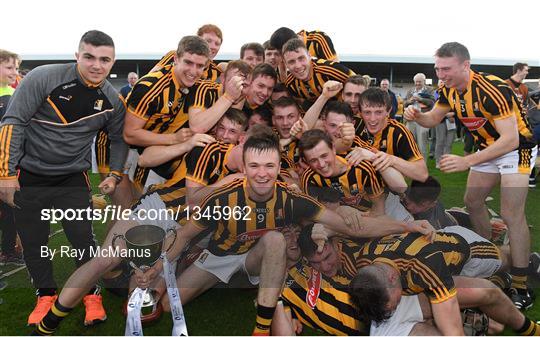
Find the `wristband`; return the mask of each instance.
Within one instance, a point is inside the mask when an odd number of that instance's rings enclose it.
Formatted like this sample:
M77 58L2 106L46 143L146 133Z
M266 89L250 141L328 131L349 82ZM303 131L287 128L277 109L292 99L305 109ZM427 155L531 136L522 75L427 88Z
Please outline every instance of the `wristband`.
M121 182L123 178L122 175L119 175L115 173L112 172L108 174L107 177L111 177L115 179L117 184Z

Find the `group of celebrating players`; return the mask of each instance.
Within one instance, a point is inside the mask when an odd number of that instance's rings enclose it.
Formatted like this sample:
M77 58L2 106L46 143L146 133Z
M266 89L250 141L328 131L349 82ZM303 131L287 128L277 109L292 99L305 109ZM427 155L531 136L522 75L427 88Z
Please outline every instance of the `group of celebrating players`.
M153 220L137 218L112 222L101 248L124 244L113 238L142 223L179 230L165 261L178 262L177 284L183 305L220 282L227 283L241 270L252 285L258 285L254 335L293 335L306 325L333 335L463 335L462 309L475 308L490 318L489 331L496 334L505 326L522 335L540 335L540 326L521 313L534 302L526 281L531 274L538 276L538 254L530 254L530 237L525 215L528 179L538 151L520 98L507 83L495 76L472 71L468 49L457 42L445 43L435 52L435 70L442 83L432 110L422 113L416 104L410 104L403 113L404 119L431 128L450 117L459 119L472 134L479 151L467 156L444 155L438 165L443 172L469 171L465 201L468 211L464 221L444 211L432 217L437 208L441 185L429 175L425 160L407 126L389 116L393 106L387 90L370 86L370 81L340 63L329 36L317 30L296 32L284 27L276 30L265 44L249 43L242 47L240 60L217 64L214 59L224 38L220 29L212 24L202 26L194 36L186 36L131 88L126 97L119 96L106 78L114 62L114 42L101 31L85 32L79 45L76 64L39 66L28 74L14 93L0 127L1 199L13 206L26 264L38 293L38 304L28 319L37 334L49 335L81 300L85 300L87 326L107 319L97 284L101 280L112 287L128 273L120 256L83 256L59 294L52 276L52 264L39 256L39 247L47 244L49 226L37 217L43 207L82 208L89 206L87 172L92 149L103 180L99 187L117 204L132 208L135 215L153 209L171 209L174 216ZM501 216L508 228L509 245L498 246L491 242L491 225L484 199L501 181ZM167 290L162 275L164 260L159 260L147 270L134 272L138 288L154 288L162 296ZM65 222L66 235L75 248L95 245L90 222ZM161 296L161 306L170 311L169 297Z

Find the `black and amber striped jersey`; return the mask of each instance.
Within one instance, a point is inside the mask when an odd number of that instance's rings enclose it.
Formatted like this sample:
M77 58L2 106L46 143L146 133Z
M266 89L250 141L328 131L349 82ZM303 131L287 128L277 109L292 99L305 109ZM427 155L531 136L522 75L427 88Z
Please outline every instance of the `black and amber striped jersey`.
M206 80L214 82L219 82L222 71L212 59L205 68L200 80ZM171 50L161 58L158 62L154 67L154 69L158 69L163 67L167 65L171 65L174 64L174 56L177 52L175 50Z
M174 56L176 53L176 51L175 50L171 50L164 55L153 68L154 69L158 69L164 67L168 65L173 65L174 63Z
M289 158L288 153L287 151L283 151L281 154L281 170L286 171L290 169L295 170L296 168L296 163L293 159Z
M137 165L134 171L133 177L132 181L135 188L140 194L144 191L147 179L149 175L151 169L150 168L142 167Z
M235 144L228 144L221 142L215 142L202 147L194 147L186 156L187 174L186 178L190 180L205 186L211 185L224 177L230 173L226 166L227 158Z
M400 271L404 295L411 295L425 292L432 303L439 303L447 300L457 294L452 276L459 275L470 254L470 247L464 238L457 234L438 232L433 243L420 233L409 233L398 235L391 235L371 241L364 245L360 258L357 262L358 268L377 262L389 264Z
M381 177L369 162L363 160L359 165L353 166L349 166L344 158L336 155L336 160L346 167L346 171L339 175L327 179L310 168L304 171L301 177L301 186L304 192L314 196L320 195L326 189L331 188L339 192L341 196L340 204L367 209L371 208L371 201L383 194L384 190L384 184Z
M171 65L168 65L155 72L147 74L137 82L128 98L127 104L129 112L137 117L147 121L143 129L157 133L173 133L184 127L189 127L188 116L189 110L195 108L206 109L212 106L219 98L221 89L221 85L208 81L199 81L189 88L182 88L175 76Z
M174 216L174 220L183 225L187 222L186 217L186 208L187 204L186 197L186 177L187 167L185 158L185 154L177 159L175 164L176 169L172 175L172 177L163 183L149 186L148 190L139 200L139 201L132 206L132 210L135 210L145 197L155 193L163 202L167 211L171 211ZM137 176L135 176L133 181L137 181ZM140 182L141 177L139 177Z
M322 59L332 61L337 61L338 59L333 43L330 37L325 33L319 30L311 31L302 30L298 34L305 44L311 56L318 59Z
M362 118L357 115L355 115L354 114L352 123L354 124L355 130L355 135L360 136L360 135L364 128L364 123Z
M284 146L283 150L281 153L281 167L285 169L289 169L290 168L294 169L296 166L296 164L299 160L300 159L298 151L298 141L295 139L288 144L289 145Z
M511 117L516 119L518 129L521 148L532 148L537 144L532 141L532 135L530 126L517 98L512 89L501 79L492 75L476 72L471 70L467 88L462 94L455 88L447 88L443 86L439 88L439 97L436 103L436 107L449 108L472 134L479 149L482 150L495 142L500 136L495 127L495 121L501 119Z
M416 161L424 158L423 157L413 136L406 126L394 119L388 119L386 127L375 135L371 135L362 121L358 129L361 130L359 133L360 138L376 149L398 157L408 161Z
M178 217L176 220L183 225L186 214L185 208L186 202L186 179L190 179L203 185L211 185L230 173L225 164L229 153L234 145L216 142L203 147L196 147L186 154L177 159L175 164L176 168L171 178L164 183L152 186L148 193L156 192L165 204L167 209L172 209ZM176 211L180 208L179 212Z
M189 88L181 88L173 73L171 66L167 66L147 75L137 82L128 99L128 112L146 121L143 129L156 133L164 134L175 133L180 129L189 127L189 111L194 108L203 111L209 108L218 100L221 93L221 85L208 81L199 81ZM175 159L151 169L165 179L170 179L178 166L179 160ZM137 167L136 176L145 178L148 174L149 169ZM187 90L187 93L182 92Z
M338 269L337 274L332 277L333 282L335 282L336 286L342 288L347 287L350 283L352 279L356 276L358 268L357 261L360 259L363 245L359 245L359 244L350 240L341 238L335 238L335 248L339 255L340 261L340 266Z
M345 158L347 155L352 149L357 147L362 148L373 151L374 147L372 146L367 142L363 140L358 136L354 136L353 142L349 150L335 153L339 156Z
M210 252L219 256L241 254L246 253L257 241L262 235L269 231L278 229L305 220L314 220L323 209L321 204L309 196L291 191L287 187L284 182L275 182L273 197L265 202L256 202L250 199L247 192L247 179L238 179L220 188L201 203L200 217L194 219L195 224L205 229L209 228L215 230L208 247ZM229 214L233 208L240 213Z
M366 335L368 331L358 316L358 310L351 299L350 295L342 285L316 271L302 262L299 262L289 270L283 291L281 297L286 308L290 309L293 317L297 319L303 324L312 328L334 335L342 336L347 335Z
M324 83L330 80L337 81L343 83L351 76L356 74L353 71L342 64L321 59L316 60L314 59L309 62L311 62L310 79L306 81L303 81L296 78L291 74L288 75L285 85L293 96L313 101L322 94Z

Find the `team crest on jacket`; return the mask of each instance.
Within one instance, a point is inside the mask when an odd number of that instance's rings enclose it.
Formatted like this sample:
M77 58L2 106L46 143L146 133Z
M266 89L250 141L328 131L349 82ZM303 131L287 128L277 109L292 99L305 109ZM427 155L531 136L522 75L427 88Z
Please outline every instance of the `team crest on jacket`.
M99 99L95 101L94 106L94 110L101 111L103 106L104 101L101 99Z

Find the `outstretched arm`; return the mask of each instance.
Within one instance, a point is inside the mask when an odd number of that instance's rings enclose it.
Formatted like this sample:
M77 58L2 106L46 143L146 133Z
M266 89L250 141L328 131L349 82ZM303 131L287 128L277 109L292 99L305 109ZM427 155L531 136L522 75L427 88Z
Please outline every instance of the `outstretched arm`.
M409 105L404 111L404 118L409 121L415 121L422 126L427 128L431 128L437 126L444 118L447 113L450 112L450 108L444 105L436 104L433 109L428 112L422 113L419 108L413 105Z

